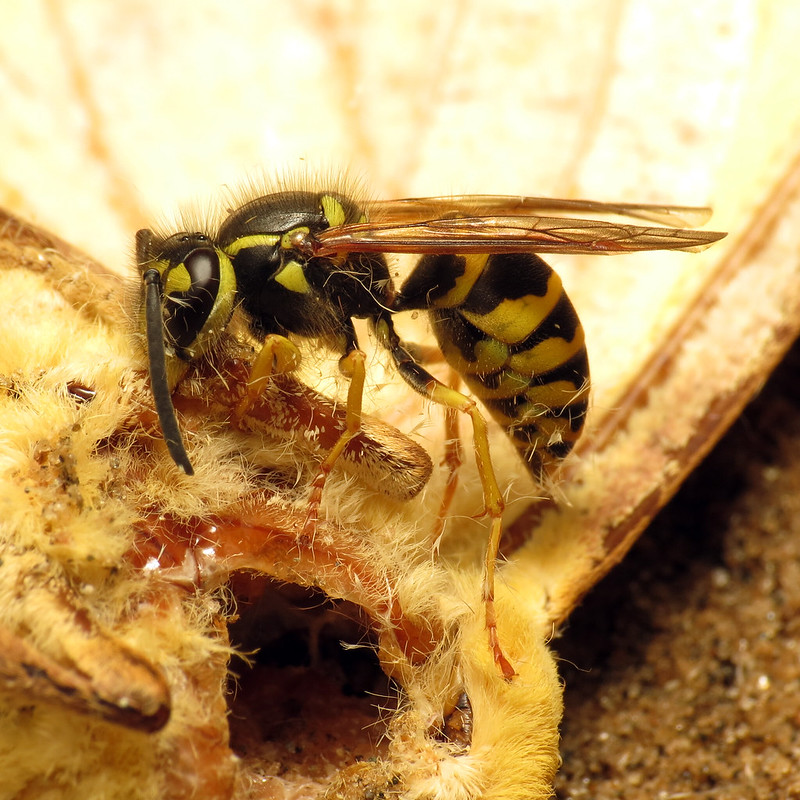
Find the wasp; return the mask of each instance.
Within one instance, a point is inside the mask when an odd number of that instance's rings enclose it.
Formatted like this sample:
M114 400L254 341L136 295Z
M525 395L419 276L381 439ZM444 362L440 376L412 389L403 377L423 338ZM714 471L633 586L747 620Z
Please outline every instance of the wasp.
M707 219L708 209L489 195L419 198L361 203L337 191L284 190L239 202L213 231L185 231L163 236L145 228L137 233L136 252L144 288L143 317L153 393L162 432L174 462L187 474L193 473L170 396L191 363L214 349L237 306L243 310L253 334L264 343L252 367L248 391L236 412L244 415L271 375L296 369L300 355L290 336L307 337L324 342L340 354L339 367L349 379L346 428L323 461L312 486L307 527L313 527L325 477L360 426L366 364L352 320L366 318L405 382L429 400L470 417L486 513L491 523L484 565L483 598L491 650L501 673L509 680L516 673L500 647L494 608L494 568L502 531L503 498L490 459L486 421L473 395L508 432L537 481L570 452L584 427L589 395L589 366L583 328L558 276L538 253L622 253L646 250L699 250L722 238L724 234L678 228ZM395 313L426 310L444 359L461 375L472 397L434 378L394 329ZM395 287L386 255L407 253L421 256L402 285ZM586 218L578 214L638 218L659 225L643 225Z

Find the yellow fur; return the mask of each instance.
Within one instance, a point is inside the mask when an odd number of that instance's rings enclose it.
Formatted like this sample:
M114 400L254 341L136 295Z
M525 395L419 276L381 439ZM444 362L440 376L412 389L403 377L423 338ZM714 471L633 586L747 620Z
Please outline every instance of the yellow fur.
M128 688L155 703L161 681L171 697L171 718L164 728L151 734L103 718L91 696L53 699L36 683L24 690L0 672L0 762L0 797L106 798L223 797L221 787L245 786L247 778L227 747L226 681L228 648L224 599L211 575L206 585L184 589L162 576L132 567L126 559L144 508L180 519L208 519L228 512L264 483L252 466L269 464L288 472L301 487L315 469L307 454L291 445L235 430L223 420L209 420L191 433L189 445L197 473L192 479L178 473L158 436L137 424L146 393L143 362L131 344L117 297L97 309L77 300L67 276L114 289L114 283L54 255L52 268L43 274L5 260L0 275L3 312L0 316L0 411L4 423L0 439L0 624L46 658L86 675L92 687L111 680L110 693L119 700ZM352 553L365 572L383 579L378 595L355 580L338 595L373 606L383 668L403 685L403 704L390 724L388 759L351 764L329 780L328 797L362 797L361 786L383 787L387 798L454 800L547 798L557 762L557 727L561 712L561 687L545 639L549 632L542 599L534 590L522 597L508 592L499 580L497 604L503 645L519 674L510 684L500 679L487 646L480 595L481 532L454 520L447 534L448 560L436 559L428 537L439 505L440 476L415 502L388 501L337 468L326 487L322 505L331 524L319 530L320 543ZM468 753L430 736L450 700L464 690L472 703L474 732ZM413 665L397 643L385 603L394 598L418 631L438 631L439 639L427 659ZM283 489L269 501L281 514L303 513L304 493ZM289 553L285 562L264 565L253 558L250 569L267 569L279 580L292 580L293 561ZM335 569L320 562L314 583L334 594L340 585ZM67 388L77 382L94 390L94 399L79 403ZM195 747L213 741L213 758Z

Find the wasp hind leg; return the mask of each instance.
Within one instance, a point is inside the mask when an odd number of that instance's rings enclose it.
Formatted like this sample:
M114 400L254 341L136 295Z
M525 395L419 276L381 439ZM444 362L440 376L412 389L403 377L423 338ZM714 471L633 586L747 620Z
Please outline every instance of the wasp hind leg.
M474 400L441 382L419 365L397 334L390 318L383 317L375 322L376 332L381 342L390 352L400 374L407 383L419 393L450 411L466 413L472 421L475 454L484 497L484 513L490 518L490 533L485 554L482 594L485 611L486 628L494 661L506 680L512 679L517 673L503 652L498 635L496 613L494 601L495 565L502 533L502 516L504 504L491 461L486 422Z
M438 551L446 522L458 485L458 474L463 461L463 452L459 430L459 410L446 406L444 418L444 451L441 461L441 466L446 467L448 472L440 506L431 534L431 539L434 549ZM447 363L441 350L438 346L416 344L403 345L411 359L418 364ZM450 366L448 384L453 389L459 385L460 375ZM413 348L413 352L408 350L409 347Z
M458 477L460 468L463 462L463 450L460 439L458 410L447 406L445 410L444 429L444 453L440 464L448 469L448 473L440 507L432 534L432 539L437 550L443 533L445 524L458 486ZM458 385L457 373L451 367L451 388Z

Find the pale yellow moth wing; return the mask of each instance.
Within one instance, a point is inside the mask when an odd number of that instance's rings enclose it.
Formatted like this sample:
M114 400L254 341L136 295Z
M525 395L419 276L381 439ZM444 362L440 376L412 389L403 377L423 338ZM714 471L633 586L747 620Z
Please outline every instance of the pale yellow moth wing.
M143 364L122 310L123 283L43 232L6 214L0 234L0 323L4 344L0 365L5 438L0 445L4 518L0 531L0 599L7 647L0 662L1 750L15 757L3 773L11 792L57 790L63 798L105 798L110 781L121 796L183 797L194 791L213 798L234 797L238 787L266 781L274 790L340 794L356 788L417 798L433 782L450 796L478 797L490 787L504 798L548 797L557 764L561 687L546 641L549 629L542 604L512 611L513 599L501 591L497 603L504 620L504 643L520 675L510 684L498 677L486 642L479 586L471 572L450 571L431 559L430 531L418 521L435 519L437 497L410 499L426 482L429 460L394 501L345 474L332 473L326 490L327 522L320 523L313 541L296 538L304 517L304 494L295 487L314 475L316 462L290 414L309 407L316 437L327 415L340 425L344 410L287 378L274 384L238 425L231 413L246 384L245 348L234 343L180 385L175 402L189 432L196 475L178 475L157 430ZM311 649L341 651L339 630L353 644L377 650L371 669L402 686L402 696L387 716L388 698L352 698L338 688L340 666L318 655L299 696L297 668L260 670L233 692L226 681L232 650L227 624L247 617L254 629L307 628ZM367 420L361 442L367 475L420 467L416 444L389 426ZM277 718L297 747L266 758L253 732ZM526 731L525 759L496 757L512 728ZM319 616L324 595L348 601ZM302 702L286 721L281 701ZM254 639L235 639L248 651ZM272 646L281 658L281 637ZM269 654L270 640L257 645Z

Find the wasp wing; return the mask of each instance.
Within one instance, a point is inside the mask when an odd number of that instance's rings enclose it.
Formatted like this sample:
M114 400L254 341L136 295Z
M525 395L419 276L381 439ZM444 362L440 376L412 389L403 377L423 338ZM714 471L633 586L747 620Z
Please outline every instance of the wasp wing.
M539 197L495 195L460 195L402 199L370 202L366 206L372 219L383 222L419 222L439 218L499 216L547 216L561 214L589 214L597 216L618 216L644 220L674 227L697 227L707 222L712 214L710 207L700 207L644 204L610 203L588 200Z
M346 252L372 252L432 254L503 253L526 252L578 254L607 254L654 250L701 250L723 237L726 233L620 224L576 218L505 215L444 219L440 218L404 224L395 222L367 223L330 228L315 236L314 254L329 255Z

